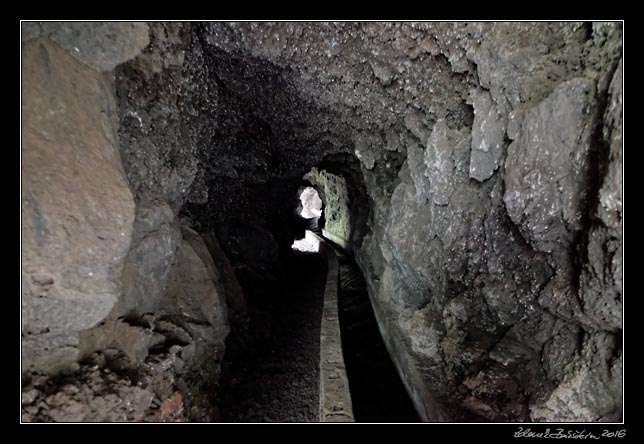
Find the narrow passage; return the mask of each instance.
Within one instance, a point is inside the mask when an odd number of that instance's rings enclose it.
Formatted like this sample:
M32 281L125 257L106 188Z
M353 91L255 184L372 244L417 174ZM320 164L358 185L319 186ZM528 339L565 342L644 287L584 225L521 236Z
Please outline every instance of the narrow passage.
M249 315L246 325L231 334L227 352L222 371L221 418L223 422L318 422L319 398L319 350L321 313L326 274L326 261L318 254L293 251L286 263L288 282L282 283L283 293L275 295L260 307L249 307Z

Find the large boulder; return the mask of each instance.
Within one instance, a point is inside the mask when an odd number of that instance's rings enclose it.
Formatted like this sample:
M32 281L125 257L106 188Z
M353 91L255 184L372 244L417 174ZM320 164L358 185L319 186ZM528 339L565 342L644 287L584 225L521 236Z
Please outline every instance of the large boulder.
M168 284L167 291L159 307L159 314L173 319L189 331L194 338L222 346L228 331L227 308L223 280L215 265L204 240L193 230L185 225L181 228L183 239L177 250L176 261L168 277Z
M217 388L220 372L220 365L224 355L226 338L229 332L228 311L226 303L226 285L220 272L216 267L206 244L200 235L184 224L182 230L183 240L177 250L175 263L168 277L168 287L158 313L164 324L162 333L169 339L168 344L175 342L182 346L181 357L185 365L180 371L179 386L188 405L190 416L196 420L211 420L212 397Z
M175 253L181 241L181 235L178 225L175 221L173 211L165 204L154 204L140 203L137 208L131 247L124 265L123 276L123 292L118 304L112 313L113 317L124 316L130 318L140 317L147 313L155 313L158 309L165 292L169 273L175 261Z
M33 39L23 45L22 60L22 278L22 346L23 371L55 372L73 364L78 354L78 331L94 326L108 314L121 293L120 276L124 259L130 244L134 214L134 202L121 166L116 136L116 110L112 86L104 75L81 63L59 47L43 39Z
M213 233L209 233L203 236L204 241L215 265L215 269L224 287L226 300L229 313L229 319L235 314L246 310L246 303L242 289L236 277L235 272L228 259L222 249L217 239Z

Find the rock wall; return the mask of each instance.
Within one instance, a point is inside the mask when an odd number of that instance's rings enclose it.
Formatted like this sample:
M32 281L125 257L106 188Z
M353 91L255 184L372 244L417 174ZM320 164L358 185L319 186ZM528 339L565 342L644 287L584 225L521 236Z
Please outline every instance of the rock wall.
M361 163L362 180L370 202L369 231L357 244L356 254L367 279L382 332L421 414L428 420L569 420L608 421L621 416L621 138L621 25L610 23L214 23L201 29L210 46L254 65L271 62L301 106L314 102L322 113L332 117L321 128L319 116L307 122L307 133L340 143L338 148L323 150L323 157L351 152ZM293 139L266 118L275 146ZM274 105L280 117L289 116L288 111ZM310 155L319 159L319 150L310 150ZM294 174L297 168L275 173Z
M338 229L350 242L366 278L383 337L421 416L434 421L605 421L621 419L622 338L622 31L620 23L375 23L227 23L75 24L36 24L23 27L23 75L34 79L23 84L23 130L25 177L23 184L23 292L24 357L59 359L44 348L57 349L71 363L78 354L77 333L103 320L113 338L135 332L133 341L100 357L118 371L127 355L145 369L157 358L167 364L204 337L219 351L227 320L245 307L241 291L258 299L279 291L280 261L298 229L288 222L303 175L315 166L346 181L348 215L340 217ZM200 287L188 320L170 316L181 299L173 290L186 260L203 273L207 270L215 289ZM53 320L39 320L52 300L72 300L79 311L86 301L92 313L74 317L74 324L56 331ZM175 418L184 414L183 401L173 394L182 379L178 370L156 394L158 415ZM113 239L97 250L98 241L79 241L79 251L62 252L65 216L76 234ZM203 404L184 385L188 414L198 418ZM180 225L180 215L188 216L203 241ZM97 85L101 78L114 83L115 93ZM200 368L198 357L175 365ZM63 174L63 165L77 165L78 174ZM206 316L197 306L205 301L214 309ZM81 146L101 168L78 154ZM53 77L62 87L43 90ZM75 75L78 92L64 82ZM103 206L110 211L109 225L103 222ZM60 264L56 270L39 271L46 264ZM130 191L123 184L119 153ZM214 257L214 274L204 251ZM29 407L39 403L27 396Z
M619 158L607 159L607 145L616 145L607 134L619 118L603 114L607 102L614 110L621 99L608 89L608 78L621 78L620 70L613 74L619 58L603 40L604 64L580 68L534 98L534 83L512 90L514 79L523 77L517 72L487 72L479 50L469 49L483 87L490 86L490 98L477 90L469 96L474 108L473 126L452 125L438 117L422 151L408 147L407 167L400 170L401 181L390 198L376 200L374 207L390 209L373 236L359 256L365 269L373 265L370 285L385 325L382 332L390 337L391 350L400 355L401 370L409 380L419 405L427 412L427 419L458 419L562 421L618 421L621 414L621 267L620 240L621 184L604 182L606 168L622 170ZM615 231L594 241L592 234L610 227L600 216L606 210L597 194L602 181L612 190ZM536 43L529 40L504 55L528 63L523 57ZM589 54L606 28L595 26L583 50ZM530 73L549 70L547 57L532 56ZM484 35L502 49L509 45L496 32ZM516 43L528 38L520 26L504 28L516 35ZM532 82L546 83L552 75L527 75ZM558 37L564 41L570 29L562 28ZM495 76L504 77L509 82L494 84ZM608 272L596 275L598 267ZM499 111L506 105L513 111Z
M90 334L103 339L115 336L105 331L115 325L136 327L140 352L124 366L138 375L150 359L172 359L172 386L182 394L182 408L186 418L205 421L217 419L216 396L219 368L225 349L225 340L229 331L229 316L244 310L244 300L234 275L213 234L205 232L203 237L190 228L190 219L180 220L180 210L189 199L197 201L204 198L198 187L199 173L196 143L199 127L194 120L199 118L198 108L200 103L194 94L200 83L204 67L186 62L185 52L192 54L191 24L149 24L149 45L136 59L115 68L120 121L119 137L123 163L137 206L132 242L122 273L124 292L104 324ZM105 348L105 344L96 345L88 340L86 356ZM158 390L153 383L150 388L162 402L166 392ZM128 346L116 348L127 353Z
M194 83L184 79L195 72L183 69L183 53L190 42L189 25L130 23L47 23L23 24L23 223L23 419L27 421L216 420L216 387L230 319L244 310L245 302L231 268L214 235L206 233L207 242L178 217L198 169L189 124L182 120L183 106ZM116 399L105 394L120 393Z

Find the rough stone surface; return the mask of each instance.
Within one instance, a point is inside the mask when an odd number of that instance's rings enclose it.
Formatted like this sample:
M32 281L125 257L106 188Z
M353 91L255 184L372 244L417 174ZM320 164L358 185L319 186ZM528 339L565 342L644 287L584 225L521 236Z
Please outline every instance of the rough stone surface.
M121 290L120 275L131 237L134 214L134 203L121 167L115 130L117 115L111 83L102 75L81 64L58 47L42 39L34 39L23 45L22 132L22 267L23 285L22 304L23 370L53 372L74 362L78 354L78 331L94 326L106 316L118 299Z
M620 225L616 194L602 183L618 181L619 154L609 154L610 139L618 119L604 116L609 90L620 57L621 31L619 25L580 23L382 23L258 24L213 24L202 29L207 43L234 57L247 57L247 65L260 66L267 61L282 74L288 93L314 101L327 115L340 117L321 127L317 116L306 125L310 135L319 130L320 140L346 140L344 149L360 160L365 191L370 200L369 228L358 254L386 340L425 420L540 420L550 417L537 407L562 398L568 407L557 406L560 415L574 418L571 388L613 384L615 375L602 371L564 382L566 365L588 366L588 358L574 346L581 335L620 335L620 324L614 321L622 306L614 301L621 273L621 260L605 267L618 254L619 231L606 237L605 223L595 216L594 201L604 186L604 207L610 206L616 226ZM306 138L294 133L303 142L292 144L295 118L285 131L262 112L258 112L278 145L304 146ZM579 414L591 421L620 414L618 404L605 401ZM319 149L311 149L308 158L294 154L292 163L315 165ZM598 256L602 243L612 241L609 258ZM298 167L273 169L275 174L297 174ZM348 168L326 171L354 178ZM279 102L267 100L275 109L283 109ZM234 85L235 93L242 96L243 86Z
M575 232L582 230L590 182L590 159L591 139L593 126L592 105L595 98L594 86L591 80L578 78L564 82L555 88L552 94L537 106L524 114L518 139L509 144L506 162L505 188L504 201L509 215L513 222L518 225L525 239L537 250L549 253L558 248L567 249L574 240Z
M178 122L185 113L176 106L185 89L176 90L172 82L181 79L187 25L133 23L24 23L23 28L23 171L24 177L23 222L23 378L28 381L34 371L56 373L67 364L81 385L88 384L86 366L77 367L76 360L95 362L101 370L113 371L120 384L130 385L128 378L144 385L162 386L158 403L147 410L145 420L216 420L216 385L228 327L227 300L236 314L245 310L245 301L231 267L211 233L208 247L198 235L179 223L178 211L189 196L196 169L187 130L184 135ZM101 390L89 387L85 396L69 401L73 415L68 416L64 402L44 406L38 412L24 412L26 420L43 421L92 420L138 420L140 415L117 413L100 416ZM23 383L23 393L62 390L57 376L34 389ZM116 102L108 74L100 74L96 70L112 70L116 65ZM128 390L121 395L124 403L136 402L137 394ZM141 133L141 116L152 126ZM201 198L199 189L190 195L194 202Z
M204 240L215 266L215 272L224 287L224 292L229 314L229 319L232 319L236 314L244 312L246 308L246 303L243 292L235 276L234 271L220 245L216 238L211 232L204 236Z
M587 251L588 262L584 266L580 280L584 289L580 296L586 314L592 319L594 324L618 332L622 326L622 297L623 275L622 214L623 189L622 174L623 169L622 112L622 63L621 59L610 84L608 103L605 113L602 134L609 146L609 151L606 168L607 168L599 194L595 217L599 219L590 229Z
M190 402L188 416L195 420L210 420L212 416L212 402L219 376L219 365L223 358L225 347L225 340L229 331L228 316L225 293L225 288L204 241L198 234L186 226L182 226L183 240L176 253L176 261L168 277L168 286L157 312L160 318L168 322L166 329L167 344L177 343L183 347L181 352L184 366L179 373L185 384L181 387L184 398ZM171 331L185 331L184 339Z
M149 267L158 281L143 284L159 295L169 262L178 258L169 240L179 212L191 216L193 228L205 237L215 236L250 303L268 303L279 291L285 253L304 228L293 219L297 191L303 184L302 177L313 167L346 181L346 192L318 187L324 201L346 201L340 226L364 273L381 334L422 419L439 421L605 421L621 419L622 251L622 27L620 23L367 22L357 23L222 22L218 23L148 23L149 44L139 55L115 68L119 116L119 140L123 165L139 211L157 212L149 241L140 216L135 225L134 251L151 251ZM160 331L180 341L201 333L165 319ZM174 244L196 268L207 269L196 250L175 238ZM186 297L188 312L201 317L207 331L214 321L193 305L200 297ZM170 390L166 411L180 409ZM188 355L200 352L191 344L180 346ZM117 366L121 355L109 352L109 360ZM22 28L25 39L40 31ZM49 276L39 274L34 282L48 282Z
M125 263L122 276L124 289L122 296L112 314L116 316L140 317L147 313L155 313L158 309L165 292L169 273L175 260L175 252L181 241L181 235L178 225L174 220L174 214L167 205L161 205L149 207L140 204L137 208L132 244Z
M115 72L120 121L119 136L124 167L137 204L137 212L132 245L125 265L123 277L125 288L121 299L110 315L110 320L123 317L131 323L141 324L166 338L162 348L180 347L181 364L173 370L175 387L182 395L183 415L192 420L212 420L217 418L215 393L229 320L245 310L245 300L235 276L212 231L205 232L203 238L188 227L189 221L179 222L179 211L186 202L207 202L208 196L204 183L203 169L199 169L195 143L201 139L199 114L205 112L202 94L204 67L194 50L192 63L186 63L186 53L194 43L190 35L191 23L149 23L148 27L150 43L137 58L116 68ZM138 361L133 367L144 365Z
M183 240L177 251L176 263L172 269L168 278L168 287L159 309L160 313L171 317L184 318L185 322L197 325L208 325L213 329L212 334L218 337L218 340L207 342L222 343L227 333L227 307L222 283L206 245L199 235L188 227L182 226Z
M197 81L190 81L184 69L184 54L189 41L186 35L191 25L178 23L174 25L165 23L151 24L149 31L151 44L135 59L118 67L115 71L120 122L119 135L123 165L136 200L146 206L156 206L159 201L168 204L175 213L182 206L188 196L190 185L195 178L197 163L194 154L195 148L191 136L196 136L195 132L189 130L188 120L195 117L195 113L183 99L190 89L198 87ZM198 102L190 105L198 107Z
M145 420L164 421L171 417L177 419L207 421L215 418L214 401L229 323L225 295L226 288L205 243L197 233L183 224L177 251L166 277L167 284L153 302L142 297L140 310L145 307L146 312L142 314L136 310L125 311L118 305L98 327L80 332L82 360L115 373L115 377L128 379L148 388L148 392L157 394L157 398L167 398L176 392L180 393L181 405L156 406L160 411L152 411L149 404L133 418L128 412L126 416L115 416L113 420ZM86 397L72 401L82 420L91 421L95 411L105 415L104 408L95 406L101 395L96 387L90 387ZM55 421L69 420L62 403L41 409L35 419L48 417ZM122 400L129 405L136 402L137 393L124 390ZM110 415L123 415L121 404L108 409ZM61 391L60 384L49 383L52 391ZM82 381L86 374L86 369L77 376ZM128 385L128 380L116 383ZM38 388L39 393L46 389ZM173 410L179 409L181 414Z
M244 259L230 244L227 227L238 223L221 214L236 214L270 228L278 244L293 242L284 229L285 212L278 198L296 192L301 176L313 166L357 184L348 193L350 232L386 342L422 417L427 420L538 420L567 417L605 420L620 414L619 394L609 389L619 378L611 369L619 369L619 349L600 342L604 365L592 365L577 343L601 335L621 335L621 217L619 189L620 151L618 65L621 53L620 24L562 23L224 23L194 27L200 46L186 60L212 60L210 75L218 79L203 89L214 124L204 130L196 152L207 172L208 205L189 207L198 225L214 226L234 267L243 269ZM574 396L593 384L603 389L602 402L573 401ZM358 218L354 203L363 198L370 211ZM570 379L568 366L574 366L579 377ZM351 168L349 158L359 161L360 171ZM334 199L325 192L325 202Z
M325 198L325 218L324 229L333 235L347 242L351 236L351 224L349 208L349 196L346 181L343 177L335 175L324 170L319 171L315 168L303 177L319 187Z
M36 377L25 384L21 418L23 422L176 422L187 420L182 397L179 393L172 391L173 377L163 371L174 366L180 359L174 354L164 354L156 358L154 362L147 363L142 369L139 377L131 379L108 369L100 369L98 365L82 365L78 373L54 381L43 377ZM151 375L165 375L162 378Z
M508 116L498 111L488 91L482 90L472 90L470 98L474 108L474 119L472 131L472 149L470 161L470 177L482 182L490 177L499 166L503 153Z
M116 371L132 371L142 364L148 356L150 350L165 343L164 336L151 330L119 320L108 319L98 327L85 331L81 333L81 341L83 357L87 358L97 352L106 353L107 366Z
M37 37L45 37L59 45L75 58L88 65L100 71L110 71L118 65L137 56L149 43L148 28L147 22L53 22L23 22L21 26L22 40L24 42Z

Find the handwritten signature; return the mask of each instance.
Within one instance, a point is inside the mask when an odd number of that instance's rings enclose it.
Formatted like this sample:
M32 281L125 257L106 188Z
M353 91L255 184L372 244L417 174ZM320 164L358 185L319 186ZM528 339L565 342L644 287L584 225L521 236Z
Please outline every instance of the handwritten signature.
M612 438L623 438L626 434L626 430L619 430L615 431L605 430L599 436L592 432L584 430L565 430L562 428L555 429L552 432L549 428L542 432L536 432L528 428L519 427L517 431L513 434L515 438L540 438L563 439L589 439Z

